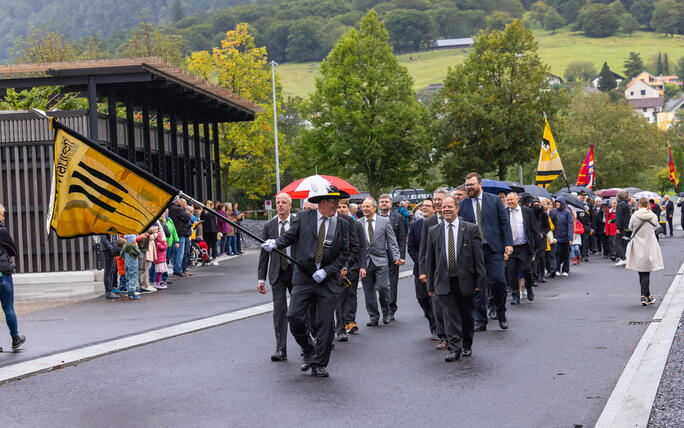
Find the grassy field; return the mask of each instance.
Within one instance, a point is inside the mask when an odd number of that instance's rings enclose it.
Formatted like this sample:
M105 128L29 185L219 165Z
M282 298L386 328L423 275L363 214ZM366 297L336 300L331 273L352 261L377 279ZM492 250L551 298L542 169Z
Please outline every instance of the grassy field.
M684 56L684 37L678 36L672 38L649 32L637 32L630 36L618 36L607 38L588 38L579 33L565 30L557 31L555 35L543 30L533 30L539 43L539 53L543 61L550 65L552 74L563 76L567 64L574 61L591 61L599 71L605 60L612 70L622 74L624 66L623 64L630 51L638 52L646 64L651 63L658 52L667 53L672 67L677 59ZM446 74L447 68L464 61L464 50L443 50L407 54L398 56L399 61L407 67L415 82L414 87L418 89L425 87L432 83L442 82ZM319 62L313 63L288 63L278 66L277 70L286 95L296 95L305 97L313 90L315 77L319 75Z

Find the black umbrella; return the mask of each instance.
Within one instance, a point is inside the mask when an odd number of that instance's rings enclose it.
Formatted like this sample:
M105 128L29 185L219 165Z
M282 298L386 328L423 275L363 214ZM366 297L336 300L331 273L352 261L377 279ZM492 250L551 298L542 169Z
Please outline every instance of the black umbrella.
M510 185L511 190L517 193L521 193L521 192L525 191L524 186L519 183L512 181L504 181L509 187Z
M358 204L363 202L366 198L370 197L370 193L368 192L360 192L360 193L353 195L350 196L350 203L356 203Z
M561 195L560 196L565 199L566 203L575 207L579 209L584 209L584 205L577 197L570 193L566 193Z
M549 191L545 188L534 185L524 185L524 191L536 197L551 198L552 196Z

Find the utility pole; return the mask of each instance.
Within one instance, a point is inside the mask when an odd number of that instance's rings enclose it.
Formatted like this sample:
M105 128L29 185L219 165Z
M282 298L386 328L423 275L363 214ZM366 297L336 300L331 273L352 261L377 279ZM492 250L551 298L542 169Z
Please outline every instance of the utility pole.
M276 94L275 79L275 66L278 65L275 61L271 61L272 69L272 81L273 103L274 126L275 138L275 156L276 178L276 185L277 193L279 193L281 189L280 183L279 166L279 154L278 139L277 116Z

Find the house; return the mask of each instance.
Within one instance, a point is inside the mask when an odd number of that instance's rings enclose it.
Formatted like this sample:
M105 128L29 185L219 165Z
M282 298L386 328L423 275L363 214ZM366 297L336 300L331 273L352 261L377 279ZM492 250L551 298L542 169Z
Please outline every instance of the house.
M437 91L445 88L445 85L442 83L433 83L428 85L428 90L433 91Z
M459 38L455 39L443 39L434 41L431 45L431 49L446 49L467 48L472 47L474 42L472 38Z
M657 78L646 71L643 71L625 86L628 88L635 84L639 81L641 81L658 90L661 97L664 93L664 85L663 81Z
M670 84L676 85L680 87L680 88L684 88L684 80L678 76L676 75L666 75L664 76L658 76L658 79L662 81L665 85Z
M621 82L625 80L625 77L620 75L617 73L610 71L612 72L618 86L619 86ZM598 83L600 76L601 75L598 75L591 79L591 82L594 88L598 88Z
M649 123L656 123L657 114L662 110L663 104L663 97L655 97L653 98L642 98L628 99L627 102L631 105L635 112L642 114L647 119Z
M684 95L681 95L679 98L668 101L665 105L662 112L657 113L657 122L659 129L665 131L678 121L677 115L677 111L684 105Z
M625 98L629 100L651 98L659 98L662 94L658 90L641 80L634 82L630 82L631 84L624 90Z
M559 76L554 75L549 73L547 76L547 80L551 86L556 85L560 85L563 83L563 79Z

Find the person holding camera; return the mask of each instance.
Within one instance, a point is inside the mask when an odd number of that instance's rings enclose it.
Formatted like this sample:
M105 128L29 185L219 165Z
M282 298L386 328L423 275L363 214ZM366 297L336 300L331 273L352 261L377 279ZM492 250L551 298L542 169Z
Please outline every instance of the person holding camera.
M26 341L25 336L19 334L16 314L14 308L14 288L12 275L16 266L12 258L17 256L17 247L9 233L8 229L5 225L5 207L0 203L0 300L7 324L9 328L12 341L12 349L17 349Z

